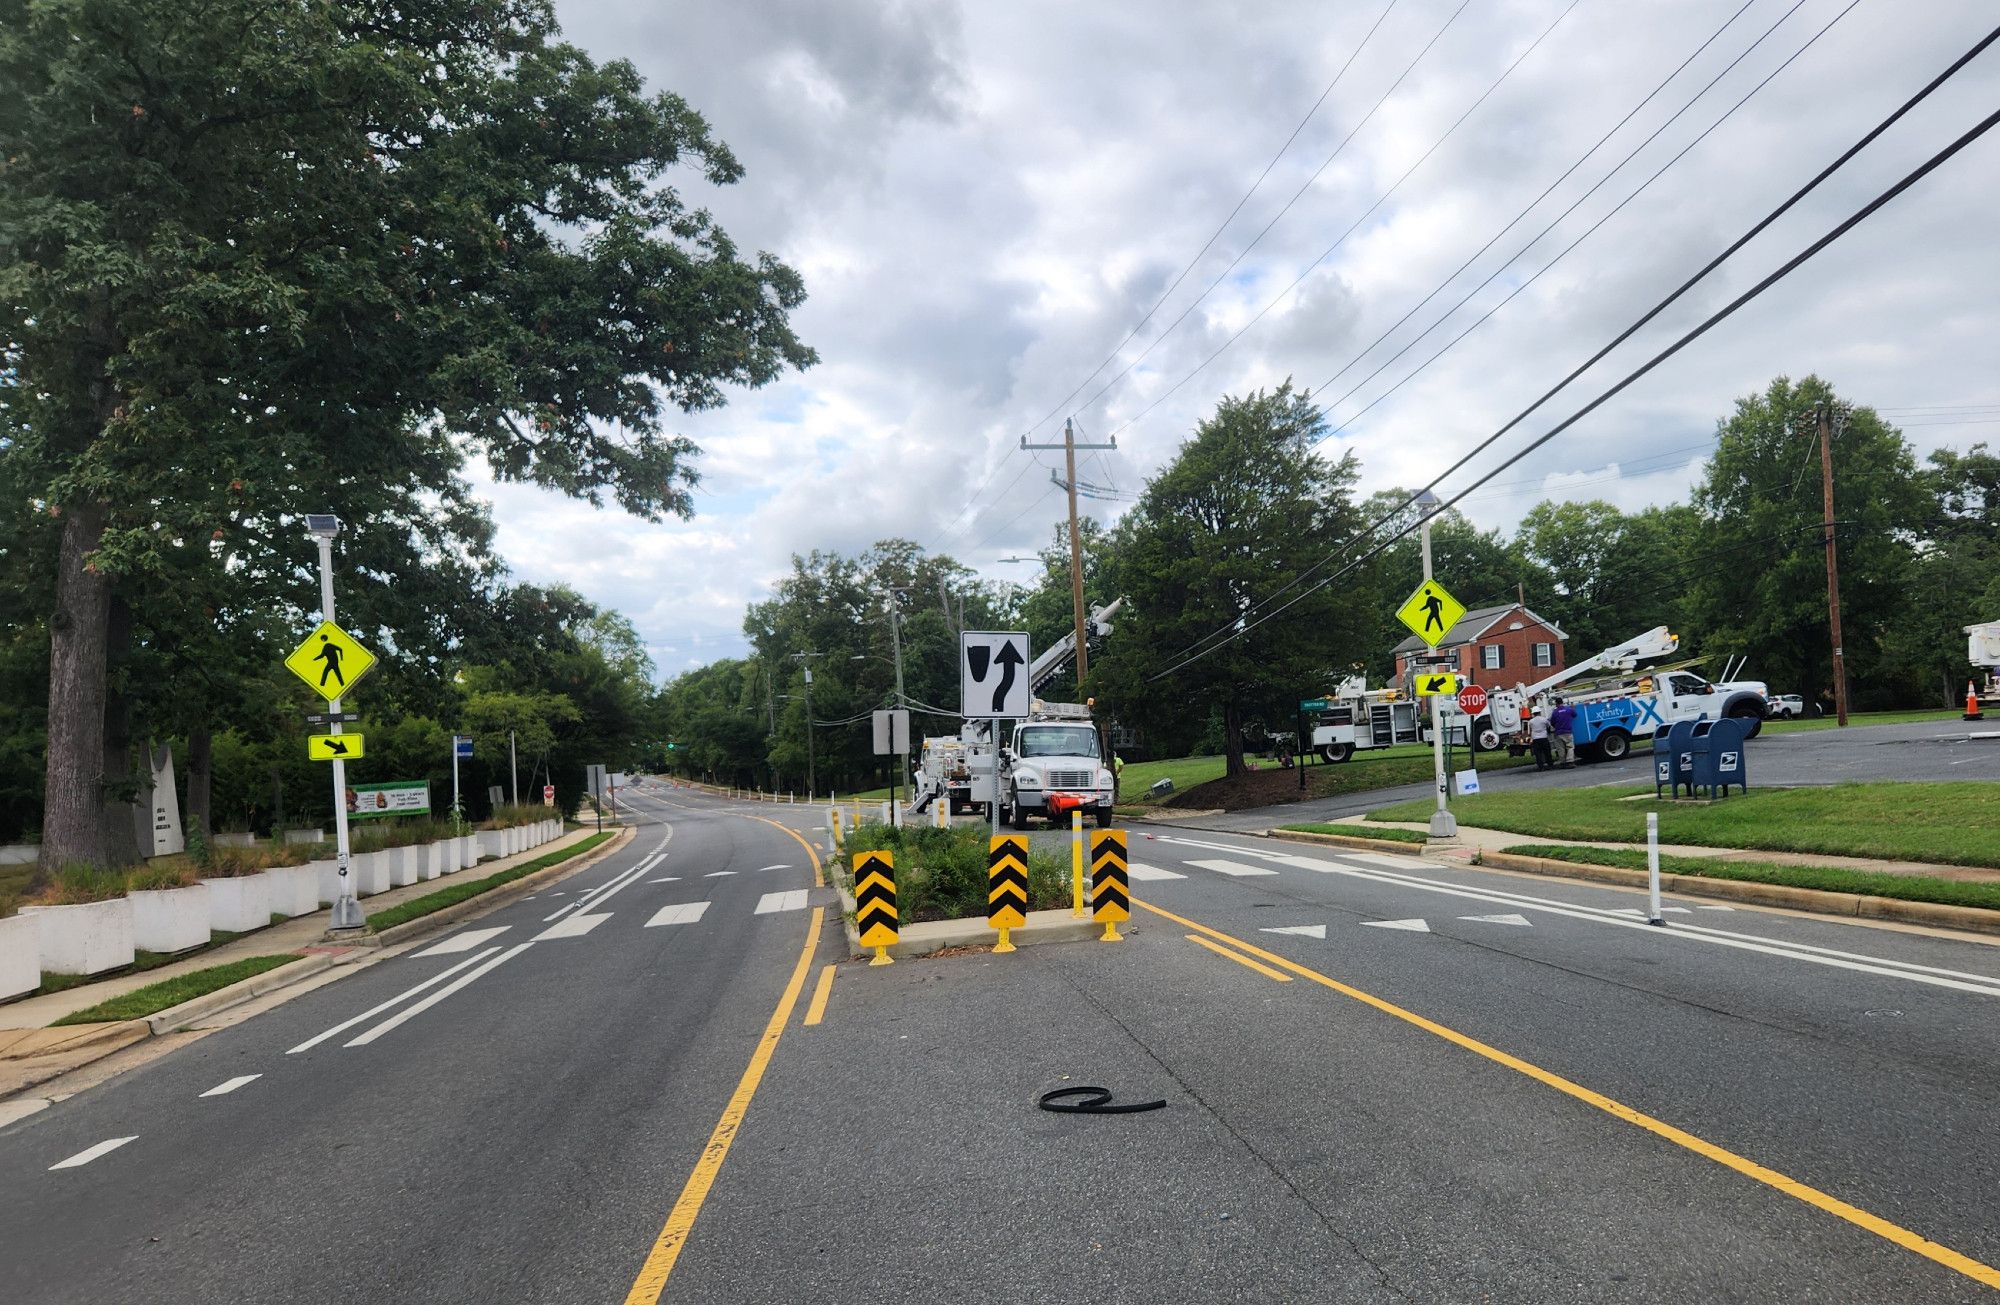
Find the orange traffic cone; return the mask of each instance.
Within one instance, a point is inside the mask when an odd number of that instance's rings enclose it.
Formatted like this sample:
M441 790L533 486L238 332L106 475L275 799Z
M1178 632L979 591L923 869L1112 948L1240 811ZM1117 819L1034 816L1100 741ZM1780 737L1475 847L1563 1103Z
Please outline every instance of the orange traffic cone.
M1980 702L1974 682L1969 680L1966 705L1963 719L1967 721L1979 721L1983 719Z

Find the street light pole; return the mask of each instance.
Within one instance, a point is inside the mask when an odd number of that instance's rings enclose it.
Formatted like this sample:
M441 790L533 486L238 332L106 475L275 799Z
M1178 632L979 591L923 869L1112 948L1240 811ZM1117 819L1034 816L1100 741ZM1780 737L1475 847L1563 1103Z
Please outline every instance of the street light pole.
M1458 831L1455 818L1448 809L1448 790L1444 759L1444 732L1441 695L1431 695L1431 702L1436 808L1430 819L1429 836L1434 839L1456 838ZM1427 491L1417 499L1417 505L1425 514L1420 523L1420 543L1424 583L1428 584L1433 578L1431 538L1431 521L1441 505L1435 496Z
M365 919L354 891L351 863L344 760L337 754L331 762L332 797L336 827L337 869L337 889L329 926L333 930L358 929L365 926ZM308 528L318 547L321 589L321 618L330 625L335 619L335 609L331 544L342 528L338 516L316 514L308 517ZM342 711L342 699L331 700L330 709L334 718L329 727L329 733L336 736L344 732L339 717Z

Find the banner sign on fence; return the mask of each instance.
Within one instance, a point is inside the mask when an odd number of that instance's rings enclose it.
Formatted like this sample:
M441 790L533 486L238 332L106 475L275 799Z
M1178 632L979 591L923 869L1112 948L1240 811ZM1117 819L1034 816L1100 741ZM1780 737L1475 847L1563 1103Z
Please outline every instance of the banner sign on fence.
M430 813L429 785L426 780L350 785L346 791L350 818L358 819L408 815L426 815Z

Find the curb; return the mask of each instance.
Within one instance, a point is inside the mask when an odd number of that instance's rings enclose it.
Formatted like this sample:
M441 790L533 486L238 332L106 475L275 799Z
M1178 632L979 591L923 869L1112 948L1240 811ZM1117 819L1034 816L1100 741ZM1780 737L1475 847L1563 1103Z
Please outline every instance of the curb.
M2000 912L1988 909L1681 874L1661 874L1661 890L1685 896L1713 898L1840 917L1879 920L2000 935ZM1648 884L1647 872L1500 852L1484 852L1479 865L1643 889Z
M1264 837L1280 840L1350 848L1361 850L1398 853L1416 858L1421 857L1427 845L1400 841L1341 835L1332 835L1314 832L1271 829L1263 832Z
M380 932L354 938L336 940L329 934L326 941L367 948L382 948L425 935L442 927L510 903L534 890L587 868L622 848L636 837L636 827L628 825L591 851L533 872L501 886Z
M890 956L897 959L921 958L951 948L991 945L998 936L982 917L970 917L953 920L923 922L909 925L898 941L887 948ZM1045 944L1095 940L1102 932L1103 925L1088 916L1078 919L1066 910L1029 912L1027 925L1011 931L1010 938L1016 947ZM843 908L842 920L851 961L873 956L873 949L861 946L854 917L856 905L844 877L837 872L831 877ZM911 939L909 930L923 931Z
M280 991L349 961L350 957L328 954L302 954L298 960L137 1020L148 1028L151 1037L179 1031L195 1023L248 1001Z

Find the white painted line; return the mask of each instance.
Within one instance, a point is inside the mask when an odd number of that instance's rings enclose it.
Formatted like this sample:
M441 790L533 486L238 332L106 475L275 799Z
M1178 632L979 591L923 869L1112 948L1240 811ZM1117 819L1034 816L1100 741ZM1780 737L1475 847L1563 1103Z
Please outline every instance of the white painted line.
M1365 852L1342 852L1338 854L1340 860L1357 862L1407 871L1425 863L1413 853L1409 856L1403 857Z
M1318 925L1260 928L1261 932L1285 935L1305 936L1323 940L1326 936L1326 927L1323 923Z
M366 1045L377 1039L475 981L528 948L532 943L519 943L493 957L485 963L461 976L455 981L345 1044L349 1048Z
M81 1167L136 1139L135 1135L106 1140L49 1167L50 1171Z
M1476 915L1457 917L1462 920L1525 927L1532 927L1531 922L1521 914L1515 913L1508 914Z
M675 876L666 877L653 879L648 881L649 885L654 885L670 883L679 881L679 877Z
M775 864L764 866L759 868L759 872L788 869L793 868L788 864Z
M651 927L694 923L700 920L710 903L706 901L683 903L663 907L648 920L645 927Z
M654 868L663 857L656 854L608 882L579 896L576 901L543 918L546 924L572 912L581 913L592 909Z
M1362 921L1363 926L1418 932L1431 932L1426 921L1420 918L1413 919L1374 921Z
M1336 863L1310 858L1285 854L1267 854L1268 858L1278 863L1297 868L1323 873L1337 872L1341 867Z
M413 996L445 980L454 974L485 959L499 948L490 948L485 951L472 956L364 1012L330 1028L310 1039L289 1049L287 1055L304 1052L317 1044L369 1019Z
M585 936L612 916L610 912L595 914L578 914L553 925L544 930L530 941L539 942Z
M1725 905L1698 904L1694 909L1705 911L1714 911L1723 912L1734 911L1735 908Z
M1270 876L1278 872L1266 868L1247 865L1237 862L1222 860L1193 860L1187 864L1235 877Z
M441 955L459 954L473 950L508 931L510 925L466 931L451 936L433 946L414 954L418 958Z
M261 1077L261 1074L249 1074L232 1078L203 1093L199 1094L201 1098L219 1097L233 1092Z
M1135 881L1157 881L1186 879L1185 875L1148 864L1130 861L1127 868L1128 878Z
M753 913L760 914L778 913L802 909L807 905L807 890L796 890L768 893L763 895Z
M711 872L702 877L722 877L734 875L737 872L728 870Z

